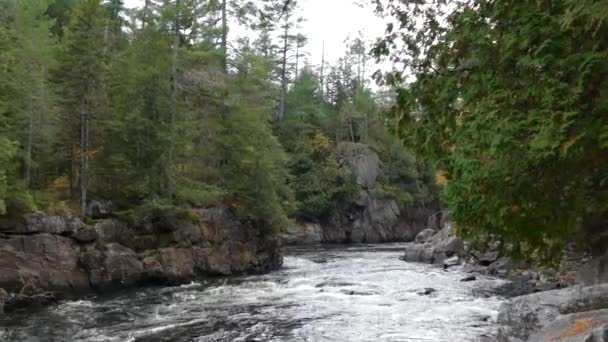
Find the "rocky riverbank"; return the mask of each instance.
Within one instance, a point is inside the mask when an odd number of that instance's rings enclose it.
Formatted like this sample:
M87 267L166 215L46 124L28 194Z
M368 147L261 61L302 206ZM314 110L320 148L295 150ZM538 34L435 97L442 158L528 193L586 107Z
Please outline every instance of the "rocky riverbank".
M569 256L563 260L561 270L541 269L501 256L496 249L481 253L471 248L469 244L454 235L449 224L445 224L441 230L427 229L418 234L413 242L406 247L403 257L404 261L437 264L446 269L459 265L471 275L460 281L475 281L477 277L487 275L499 277L510 280L503 285L493 289L480 291L477 295L486 296L498 295L510 299L501 306L498 318L498 331L497 342L549 342L553 341L574 342L601 342L608 341L608 279L608 256L588 259L583 257L573 258Z
M124 288L149 284L178 284L188 282L201 277L245 273L264 272L281 267L282 261L279 241L270 233L266 233L239 221L223 208L194 210L146 211L128 219L104 218L87 225L76 217L68 215L29 214L17 219L1 219L0 224L0 308L7 311L22 307L41 306L63 297L72 297L91 292L109 292Z

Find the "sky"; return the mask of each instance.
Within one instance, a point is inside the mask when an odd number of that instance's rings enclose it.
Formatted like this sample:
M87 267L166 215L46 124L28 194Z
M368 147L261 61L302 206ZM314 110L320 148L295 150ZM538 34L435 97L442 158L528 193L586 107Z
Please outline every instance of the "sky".
M308 55L308 61L314 65L321 65L323 46L325 44L325 60L331 64L344 54L346 47L344 41L349 35L357 36L358 32L362 32L365 40L373 41L377 37L382 35L386 26L383 20L375 16L369 0L300 0L301 15L305 20L300 26L300 32L308 37L308 43L304 50ZM144 0L125 0L125 6L130 7L136 7L142 4ZM370 66L367 74L369 74L377 68ZM356 1L365 4L357 6Z

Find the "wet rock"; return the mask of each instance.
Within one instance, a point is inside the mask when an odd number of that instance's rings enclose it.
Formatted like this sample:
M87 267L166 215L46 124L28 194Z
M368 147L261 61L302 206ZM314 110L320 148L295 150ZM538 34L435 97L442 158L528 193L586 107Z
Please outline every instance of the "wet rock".
M202 209L196 214L205 218L198 222L188 220L189 216L177 217L173 211L170 219L153 219L149 225L140 220L142 226L132 227L116 219L106 219L96 223L94 227L84 225L80 220L56 216L28 218L32 223L54 233L41 233L42 228L28 229L26 234L7 235L11 238L0 238L0 288L19 295L13 299L10 306L15 307L48 302L46 292L77 294L94 290L103 292L150 283L176 284L190 281L203 276L266 272L280 267L282 263L279 241L261 228L241 222L223 208Z
M44 292L31 295L10 293L4 305L4 311L9 312L20 309L34 309L43 307L56 302L58 299L54 293L48 292Z
M497 261L499 257L499 252L497 251L489 251L487 252L471 252L471 256L474 258L475 262L482 266L488 266Z
M446 265L445 262L448 262L448 267L458 259L458 263L461 262L459 258L455 259L454 257L459 255L464 254L464 242L460 239L454 236L449 226L447 226L431 238L429 242L423 244L411 243L406 246L404 255L402 259L406 261L414 262L433 263L433 264Z
M426 288L422 291L418 292L418 295L430 295L436 292L436 289L432 288Z
M8 294L4 289L0 288L0 314L1 316L4 312L4 308L5 304L8 299Z
M143 279L144 272L142 263L138 259L136 255L131 249L116 243L111 243L96 249L81 254L80 261L84 268L89 274L91 287L99 291L106 291L118 288L132 286L136 284Z
M460 258L457 256L453 256L443 261L443 267L446 269L450 267L455 266L460 264Z
M113 212L113 202L106 200L93 200L88 203L86 209L86 213L88 217L95 219L100 219L107 218L111 216Z
M608 284L585 287L577 286L565 289L541 292L515 298L501 305L500 312L498 316L498 342L539 341L567 341L576 342L593 341L597 338L604 338L602 329L608 322Z
M430 242L433 236L435 235L436 231L432 229L425 229L417 235L416 234L415 241L417 243L423 243Z
M477 280L476 276L470 275L472 276L468 276L459 280L462 282L468 282Z

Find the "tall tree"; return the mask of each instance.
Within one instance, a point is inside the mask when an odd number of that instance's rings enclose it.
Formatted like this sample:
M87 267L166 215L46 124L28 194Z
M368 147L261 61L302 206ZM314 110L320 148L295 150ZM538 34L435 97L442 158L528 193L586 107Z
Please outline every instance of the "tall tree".
M14 22L14 34L18 38L15 53L17 63L14 76L19 91L21 95L20 100L19 111L24 122L24 132L23 145L25 150L23 155L24 173L23 177L26 188L30 188L32 175L32 168L35 163L34 156L34 147L48 147L49 141L44 141L44 131L50 131L51 94L48 83L49 71L52 67L55 42L51 37L50 32L54 22L45 15L48 5L47 1L41 0L26 0L18 2ZM48 149L42 153L49 153Z
M72 162L72 181L75 174L76 158L80 159L78 176L80 208L84 215L87 203L91 147L91 123L102 110L101 105L104 77L105 48L104 44L106 21L103 9L99 0L83 0L75 7L73 16L67 29L62 56L57 74L63 104L64 118L69 158ZM79 149L74 148L74 141L79 141Z

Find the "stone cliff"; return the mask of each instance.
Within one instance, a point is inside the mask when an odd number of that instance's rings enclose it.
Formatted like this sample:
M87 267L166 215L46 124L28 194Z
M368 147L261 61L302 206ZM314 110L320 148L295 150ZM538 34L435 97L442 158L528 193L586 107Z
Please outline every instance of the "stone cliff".
M30 214L17 219L3 219L0 223L0 293L4 299L0 301L0 307L4 305L6 309L51 301L56 297L71 296L92 291L105 292L127 287L149 284L177 284L208 276L268 271L280 267L282 263L278 241L270 234L238 221L226 210L219 208L178 212L149 212L131 220L103 219L89 225L72 216L59 216L40 214Z
M380 185L379 181L382 174L382 163L376 152L369 145L358 143L340 143L337 148L338 163L355 178L358 188L358 198L350 203L341 203L339 207L328 220L316 224L310 223L300 223L288 228L284 235L284 241L289 244L326 242L331 243L369 243L407 241L413 240L418 233L426 228L439 229L438 225L432 217L438 212L438 207L425 208L416 206L408 207L400 207L394 198L380 195L378 189Z

